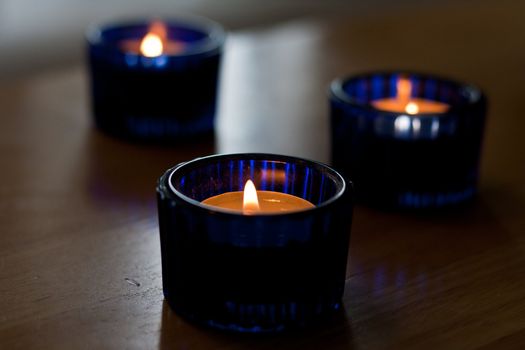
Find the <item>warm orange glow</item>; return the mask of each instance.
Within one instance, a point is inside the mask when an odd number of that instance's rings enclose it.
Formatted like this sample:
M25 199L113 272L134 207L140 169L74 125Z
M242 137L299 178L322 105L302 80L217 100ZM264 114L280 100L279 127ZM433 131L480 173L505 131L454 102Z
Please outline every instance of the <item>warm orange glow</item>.
M164 23L158 21L154 21L150 26L149 30L147 34L142 40L140 46L140 53L146 57L157 57L163 54L165 44L167 37L167 29Z
M149 33L153 33L159 36L164 43L167 39L168 31L167 27L162 21L156 20L151 23L149 29Z
M417 103L413 102L410 102L406 104L405 109L406 113L413 115L417 114L419 111L419 107Z
M430 113L437 114L446 112L450 106L445 103L411 96L413 87L411 82L407 77L402 77L397 80L396 87L396 97L378 99L371 102L372 106L380 110L399 113L405 113L409 115L416 115L422 113Z
M312 203L302 198L289 194L271 191L257 191L253 182L249 180L245 183L244 191L236 191L224 193L210 197L202 201L203 205L224 209L228 211L240 212L246 215L254 215L289 212L304 210L315 207Z
M243 200L243 213L253 213L259 211L260 207L259 206L259 202L257 192L254 183L250 180L248 180L245 185L244 189Z

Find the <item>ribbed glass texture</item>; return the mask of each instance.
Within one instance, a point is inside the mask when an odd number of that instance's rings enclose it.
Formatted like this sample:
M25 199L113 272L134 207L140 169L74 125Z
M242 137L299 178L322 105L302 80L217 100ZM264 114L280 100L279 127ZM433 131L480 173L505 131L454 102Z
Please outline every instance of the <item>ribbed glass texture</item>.
M334 166L351 178L355 185L357 200L375 206L386 208L428 210L443 208L452 208L465 203L474 197L478 180L480 152L485 118L486 98L479 89L473 86L431 76L406 72L386 72L367 74L336 80L330 86L332 145L332 159ZM424 113L415 115L377 110L371 104L374 100L396 96L396 84L401 77L411 81L412 90L411 97L446 103L451 107L444 113Z

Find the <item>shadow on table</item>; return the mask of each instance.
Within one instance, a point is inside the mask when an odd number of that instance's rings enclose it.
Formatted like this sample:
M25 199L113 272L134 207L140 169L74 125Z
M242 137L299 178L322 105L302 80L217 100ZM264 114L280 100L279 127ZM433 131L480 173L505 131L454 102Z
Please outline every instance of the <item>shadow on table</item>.
M161 327L159 343L159 349L163 350L172 349L214 349L218 348L239 349L303 349L307 348L316 349L328 348L333 349L353 349L351 323L343 311L334 315L334 319L319 327L286 333L274 334L242 334L223 332L194 325L185 321L175 314L164 300L163 306Z
M169 168L181 162L190 160L197 157L213 154L215 141L213 137L192 143L182 143L171 146L164 146L132 143L113 138L97 131L91 131L86 143L87 162L86 171L86 187L91 198L98 203L106 204L138 201L155 202L155 190L157 179Z

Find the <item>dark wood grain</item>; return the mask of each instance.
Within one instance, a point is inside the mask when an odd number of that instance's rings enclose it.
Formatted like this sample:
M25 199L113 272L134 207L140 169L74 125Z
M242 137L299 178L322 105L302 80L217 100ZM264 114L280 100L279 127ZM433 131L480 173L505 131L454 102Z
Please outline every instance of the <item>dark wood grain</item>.
M302 21L257 30L231 33L222 78L220 117L215 141L169 148L135 145L112 139L92 129L87 106L86 78L82 69L73 67L0 84L0 349L54 348L234 349L251 348L464 349L525 348L525 148L523 107L525 79L525 57L523 5L505 0L496 7L487 2L451 4L429 11L423 6L408 9L402 16L381 15L352 20ZM442 74L481 85L491 99L483 154L480 198L467 211L438 216L403 215L356 207L343 312L331 323L308 332L264 337L243 336L200 329L179 319L164 303L161 288L160 255L154 191L156 179L169 166L194 157L215 152L257 151L278 152L329 161L328 117L325 87L335 76L385 68L406 68Z

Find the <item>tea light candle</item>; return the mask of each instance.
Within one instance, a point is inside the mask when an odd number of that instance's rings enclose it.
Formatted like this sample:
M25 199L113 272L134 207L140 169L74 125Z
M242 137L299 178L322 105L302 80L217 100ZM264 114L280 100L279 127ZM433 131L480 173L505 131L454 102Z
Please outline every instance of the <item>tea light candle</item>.
M310 325L331 316L340 306L345 280L350 228L352 217L351 195L349 185L337 172L323 164L294 157L265 154L231 154L199 158L179 165L169 170L161 177L157 188L162 259L163 288L165 297L171 307L181 316L202 325L242 332L273 332Z
M137 141L172 143L191 140L201 135L212 134L216 107L216 95L219 65L225 36L223 29L217 24L207 20L188 17L163 21L157 20L142 22L127 22L91 27L87 34L92 94L92 107L96 126L101 130L115 136Z
M475 196L477 183L481 143L484 126L486 99L482 92L474 86L426 75L403 72L388 72L365 74L333 81L330 87L330 95L332 134L332 162L355 182L357 199L370 205L393 209L433 209L454 207L467 202Z
M312 203L299 197L288 194L271 191L257 191L255 186L251 180L247 180L243 191L229 192L205 199L202 203L211 206L248 214L262 214L291 212L315 207Z

